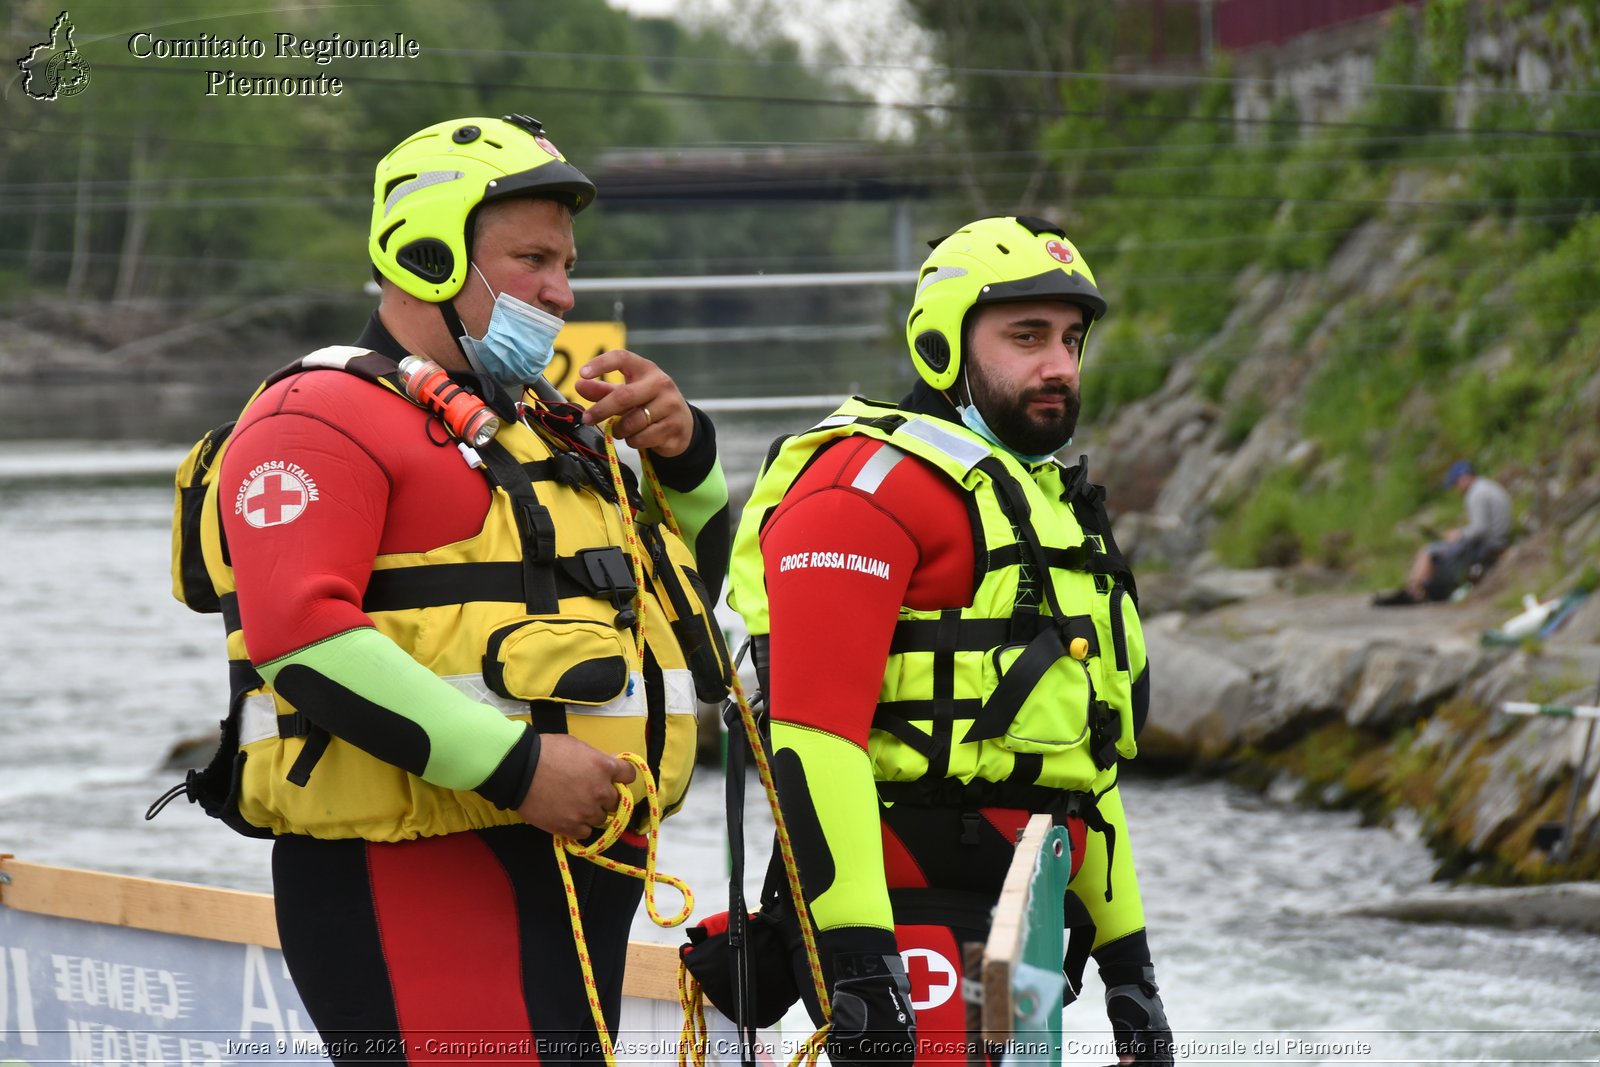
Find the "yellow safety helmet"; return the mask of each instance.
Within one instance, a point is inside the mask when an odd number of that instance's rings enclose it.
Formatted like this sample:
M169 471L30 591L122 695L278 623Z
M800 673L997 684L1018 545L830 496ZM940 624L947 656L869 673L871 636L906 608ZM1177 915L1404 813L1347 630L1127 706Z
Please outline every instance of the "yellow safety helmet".
M377 163L368 252L380 273L412 296L434 303L449 301L461 290L469 265L467 237L474 213L483 204L500 198L531 195L560 201L577 213L596 197L595 185L564 157L544 133L541 122L524 115L508 115L501 119L472 117L436 123L406 138Z
M1094 321L1104 316L1108 306L1096 286L1091 271L1059 226L1041 219L1024 216L981 218L937 242L921 268L906 334L912 360L922 378L939 391L951 388L959 378L962 365L966 317L973 307L984 304L1049 299L1067 300L1082 307L1086 316L1084 342Z

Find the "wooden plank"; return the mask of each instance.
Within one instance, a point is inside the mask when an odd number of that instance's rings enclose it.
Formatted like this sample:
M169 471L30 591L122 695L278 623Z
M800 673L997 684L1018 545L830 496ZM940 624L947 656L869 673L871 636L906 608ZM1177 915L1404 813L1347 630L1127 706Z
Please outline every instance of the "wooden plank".
M646 999L677 1002L679 998L678 985L679 956L674 945L631 940L629 944L624 981L624 995Z
M22 911L101 924L241 944L280 949L271 894L258 893L37 864L0 854L0 905ZM668 944L629 941L624 996L674 1002L678 1001L676 947Z
M1020 837L998 899L990 932L985 948L981 979L983 998L983 1040L998 1043L1004 1043L1013 1032L1014 1012L1011 991L1014 969L1021 961L1028 921L1030 890L1045 840L1054 823L1048 814L1035 814L1029 819Z
M271 895L37 864L9 858L0 860L0 872L9 877L9 883L0 887L0 903L15 909L102 924L135 928L184 936L279 948Z

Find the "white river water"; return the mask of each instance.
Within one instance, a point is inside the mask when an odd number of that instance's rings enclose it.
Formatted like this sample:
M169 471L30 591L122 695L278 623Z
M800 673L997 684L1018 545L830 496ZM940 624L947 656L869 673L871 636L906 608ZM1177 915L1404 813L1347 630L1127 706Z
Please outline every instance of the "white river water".
M1217 782L1132 779L1124 788L1163 996L1187 1063L1600 1063L1600 938L1551 930L1521 931L1408 923L1349 915L1353 907L1430 889L1431 858L1411 834L1357 826L1354 816L1298 810ZM79 448L0 443L0 539L7 565L0 592L0 850L28 860L255 890L269 889L267 843L239 838L182 801L149 823L143 810L182 773L159 768L174 743L211 732L226 699L218 619L190 614L169 593L170 468L182 451L169 446L125 447L98 462ZM663 835L661 867L687 877L698 893L697 916L721 910L726 878L721 776L702 767L688 804ZM1067 1011L1066 1064L1107 1064L1108 1031L1092 976L1086 999ZM758 457L775 428L803 424L808 414L735 420L724 433L725 453ZM749 815L752 843L771 824L753 787ZM657 930L641 915L636 936L675 942L678 932ZM757 460L729 469L737 493Z

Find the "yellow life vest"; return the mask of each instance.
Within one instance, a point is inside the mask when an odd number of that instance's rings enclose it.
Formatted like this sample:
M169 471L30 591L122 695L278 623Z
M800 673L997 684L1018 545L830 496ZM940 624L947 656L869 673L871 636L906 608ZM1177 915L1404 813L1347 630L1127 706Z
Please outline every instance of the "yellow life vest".
M645 551L646 586L635 618L634 579L625 553L623 520L608 483L588 472L577 456L528 426L507 420L490 443L475 450L493 494L482 528L475 536L428 551L377 556L361 607L378 630L438 677L514 719L569 733L611 754L629 750L645 757L658 782L662 806L669 812L680 806L695 763L698 698L711 702L725 695L732 676L725 648L687 546L672 532L641 517L635 525ZM521 822L517 812L500 809L475 793L438 787L313 726L255 673L246 652L232 570L227 561L214 477L226 448L226 428L199 442L180 472L174 547L174 592L193 608L223 612L234 695L218 759L232 763L228 797L192 797L241 832L257 837L285 833L387 841ZM292 373L321 368L342 369L403 395L392 359L358 349L324 349L274 374L257 392ZM643 625L643 663L631 631ZM197 556L210 582L197 580Z
M1100 793L1114 782L1116 758L1136 756L1135 706L1145 701L1145 650L1129 572L1110 538L1098 487L1088 485L1083 466L1067 469L1055 461L1029 468L959 425L854 397L813 429L784 440L770 457L744 511L733 549L729 599L755 636L770 632L759 534L776 507L819 450L851 434L871 437L931 464L964 489L974 513L979 581L971 607L929 611L900 608L867 751L885 800L896 797L895 783L918 783L905 797L991 783L1018 788L988 791L998 803L1042 795L1041 789ZM1085 532L1083 518L1101 531Z

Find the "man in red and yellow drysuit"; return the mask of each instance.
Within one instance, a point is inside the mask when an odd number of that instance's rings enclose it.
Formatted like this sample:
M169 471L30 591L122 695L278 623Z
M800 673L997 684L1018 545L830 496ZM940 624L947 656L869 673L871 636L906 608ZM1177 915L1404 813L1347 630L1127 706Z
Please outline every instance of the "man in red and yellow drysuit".
M1070 1000L1090 952L1099 966L1122 1063L1172 1064L1171 1036L1156 985L1116 777L1118 761L1132 756L1148 703L1148 675L1132 577L1110 534L1100 489L1052 457L1072 436L1078 412L1079 359L1084 339L1106 306L1086 265L1058 227L1034 218L981 219L940 242L922 269L906 336L921 380L898 406L853 398L815 428L781 441L754 489L735 542L731 600L751 629L771 713L774 771L830 988L833 1015L828 1051L836 1063L967 1062L961 945L984 939L1018 832L1030 813L1048 812L1068 827L1074 850L1067 923L1078 929L1065 962Z
M497 1062L600 1061L589 995L597 997L610 1031L617 1025L628 930L643 889L639 881L574 859L571 871L596 983L586 991L551 836L585 839L619 806L619 790L645 787L625 752L642 757L669 813L681 803L694 762L696 701L725 693L728 665L709 611L718 584L696 574L720 575L728 553L727 499L711 425L658 366L627 350L604 353L582 369L587 412L551 399L540 380L563 316L572 306L573 214L591 204L596 190L527 116L439 122L407 138L377 165L370 247L382 301L356 345L323 348L273 376L249 403L222 449L200 519L205 563L228 626L235 694L206 807L246 834L274 837L273 874L279 930L291 977L337 1062L459 1062L465 1040ZM614 418L613 433L650 456L682 538L630 492L620 500L596 425ZM638 866L644 855L639 819L607 855ZM487 407L499 421L479 435L459 418ZM426 379L400 363L411 354L438 365Z

